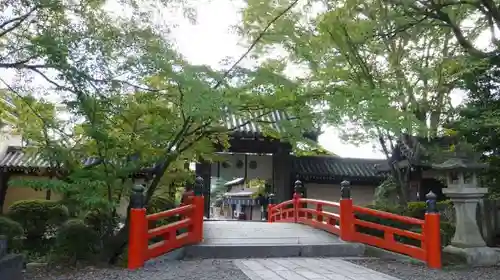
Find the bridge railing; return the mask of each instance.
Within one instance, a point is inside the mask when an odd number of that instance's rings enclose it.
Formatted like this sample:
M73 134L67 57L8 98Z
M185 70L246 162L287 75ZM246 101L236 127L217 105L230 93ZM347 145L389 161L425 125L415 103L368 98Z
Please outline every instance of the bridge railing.
M197 177L195 185L195 191L194 196L189 197L185 203L176 208L148 215L143 204L144 198L142 187L133 189L133 193L131 197L131 203L129 229L128 256L128 269L136 269L142 267L146 261L187 245L194 244L201 242L203 237L204 198L198 190L197 185L203 185L203 178ZM151 228L150 224L155 224L156 221L164 220L173 217L177 217L178 221L156 227ZM161 239L161 240L150 244L153 239Z
M432 193L427 194L427 211L424 220L394 214L354 205L350 195L350 188L347 182L343 182L341 190L341 198L339 202L302 198L300 194L296 191L292 199L276 205L270 204L268 210L268 222L291 222L305 224L338 235L343 241L358 242L404 254L423 261L431 268L441 268L441 251L440 218L436 205L436 196ZM398 222L406 225L419 228L420 232L407 230L380 224L358 218L361 215ZM360 232L359 227L377 230L383 232L382 237ZM400 242L401 237L416 240L418 244L411 245Z

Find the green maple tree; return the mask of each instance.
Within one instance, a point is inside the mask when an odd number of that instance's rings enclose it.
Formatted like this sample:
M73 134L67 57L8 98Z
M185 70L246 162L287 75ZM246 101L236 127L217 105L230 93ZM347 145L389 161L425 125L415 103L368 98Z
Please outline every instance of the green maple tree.
M131 16L113 17L105 9L105 1L84 1L77 6L61 1L42 0L29 3L22 1L9 1L1 6L15 11L0 23L0 43L0 68L22 72L22 76L35 75L46 82L44 90L59 98L57 105L25 80L11 82L3 80L6 89L25 104L19 108L19 117L15 127L29 143L28 152L37 153L49 163L50 180L12 180L10 184L48 190L69 195L86 209L99 209L115 212L123 197L127 197L134 182L134 175L148 168L150 179L146 185L146 205L150 202L155 194L165 193L163 186L176 186L194 176L184 168L187 162L212 159L215 145L228 146L228 134L252 122L259 123L265 136L284 139L293 144L303 141L304 128L314 127L315 116L306 105L316 97L305 90L297 83L274 71L275 65L266 64L252 70L239 67L237 62L227 71L216 71L207 66L190 65L162 34L163 29L150 19L151 13L145 12L143 1L123 1ZM104 259L114 263L127 242L128 218L123 229L105 235L103 254ZM281 130L268 121L269 114L277 111L293 116L280 122ZM160 4L156 8L171 8L173 1L145 2ZM235 124L228 126L228 118L242 120Z

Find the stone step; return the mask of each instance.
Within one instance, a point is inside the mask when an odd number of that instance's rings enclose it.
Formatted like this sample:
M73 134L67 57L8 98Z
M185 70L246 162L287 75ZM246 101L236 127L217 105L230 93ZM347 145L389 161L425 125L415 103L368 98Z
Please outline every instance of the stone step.
M9 254L0 258L0 280L23 280L23 271L22 273L24 263L23 256L19 254Z
M0 259L6 255L7 253L7 240L4 236L0 236Z
M256 258L279 257L355 257L364 255L365 246L361 244L344 242L334 235L305 225L289 223L272 223L237 221L205 221L204 226L204 239L201 244L185 247L183 254L185 258L195 259L216 258Z
M24 262L23 256L19 254L7 254L7 250L8 248L7 244L7 240L5 236L0 236L0 280L23 280L23 273L22 273Z
M364 256L365 248L364 244L350 243L333 243L331 244L282 244L278 245L274 244L239 244L235 245L221 244L202 244L185 247L184 256L187 259L206 259L219 258L230 259L253 258L272 258L295 257L360 257Z

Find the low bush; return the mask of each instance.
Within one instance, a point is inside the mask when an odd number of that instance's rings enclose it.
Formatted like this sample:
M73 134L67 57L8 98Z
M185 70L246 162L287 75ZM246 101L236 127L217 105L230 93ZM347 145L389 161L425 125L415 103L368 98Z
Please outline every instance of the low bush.
M377 216L366 214L356 213L355 215L357 219L370 222L377 224L407 230L412 230L412 225L395 220L383 218ZM391 213L399 215L404 215L405 209L401 207L397 206L377 206L371 205L366 207L368 208ZM365 227L357 225L356 228L357 231L366 234L383 238L384 236L384 231L382 230ZM408 244L408 241L403 242ZM397 240L401 239L396 237Z
M7 240L8 244L8 250L16 252L20 251L22 247L22 240L24 233L22 226L17 222L13 220L8 218L9 217L0 216L0 236L4 236Z
M22 226L26 237L25 244L29 249L38 250L46 249L49 244L48 240L55 235L56 230L67 220L69 215L66 207L54 201L40 200L22 200L10 205L8 213L8 217L17 222Z
M176 207L174 199L167 196L155 195L151 199L147 207L147 214L152 214L172 209ZM181 220L179 219L181 218L177 215L166 219L162 219L157 221L150 221L149 226L150 228L154 228L163 225L164 225Z
M407 216L419 219L425 219L426 203L424 202L410 202L407 207L395 206L368 206L368 208L382 211L404 216ZM393 227L418 233L421 233L421 227L412 225L394 220L390 219L382 218L371 215L357 213L355 217L361 220L367 221L382 225ZM449 244L454 233L455 229L454 222L442 217L440 226L442 241L442 246L445 246ZM356 226L356 230L359 232L382 238L384 237L384 231L366 227ZM421 246L421 241L410 238L396 235L395 240L402 243L415 246ZM453 207L450 201L437 202L439 211L448 211L453 208Z
M147 207L147 214L151 214L164 211L171 209L175 207L175 203L174 199L167 196L158 195L154 195L149 202L148 206Z
M426 210L427 209L426 202L422 201L418 201L420 202L409 202L405 211L405 215L416 218L420 219L424 219ZM437 202L437 208L440 213L448 211L449 209L453 209L453 205L451 201L452 200L447 200L443 201Z
M55 238L55 242L51 256L51 261L66 261L72 264L76 264L76 262L84 260L90 260L98 250L99 246L99 238L98 233L85 224L83 220L77 219L72 219L64 223L59 229Z
M448 245L450 244L455 232L455 224L451 222L443 221L442 220L440 224L441 236L441 244L443 247Z
M117 228L119 223L119 216L111 211L104 210L100 209L95 209L86 213L84 217L84 223L95 232L99 235L101 239L107 236L111 236Z
M75 218L79 217L82 211L82 208L84 208L79 200L73 197L75 195L69 194L65 194L63 198L59 201L59 204L63 205L68 209L68 213L70 218Z

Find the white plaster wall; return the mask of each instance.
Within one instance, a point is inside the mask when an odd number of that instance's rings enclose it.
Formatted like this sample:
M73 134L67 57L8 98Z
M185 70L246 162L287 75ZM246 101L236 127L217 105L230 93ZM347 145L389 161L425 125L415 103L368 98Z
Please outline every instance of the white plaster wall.
M12 134L8 132L1 132L0 135L0 157L4 156L9 146L22 146L22 139L21 135L18 135Z
M270 155L247 155L247 179L251 180L257 178L267 180L271 180L273 175L272 156ZM224 154L222 157L226 159L230 163L230 167L224 168L222 165L222 160L220 163L220 170L219 177L226 181L229 181L236 178L241 178L245 176L245 165L241 168L237 168L236 164L239 159L245 163L245 154ZM214 162L211 166L211 177L217 177L218 171L218 163ZM250 169L249 165L252 160L257 161L257 169Z
M323 184L311 183L306 183L305 186L307 190L307 197L313 199L324 200L336 202L340 200L340 185ZM373 185L351 185L351 196L355 205L364 206L369 205L373 203L375 190L377 186ZM336 213L338 212L336 208L331 208L323 210Z
M230 205L224 205L224 206L220 208L216 208L215 212L216 211L218 211L217 216L221 219L231 219L229 220L235 219L233 216ZM256 221L260 221L261 219L261 206L256 205L252 207L251 220ZM247 217L250 221L250 208L247 208L246 212L247 216Z

